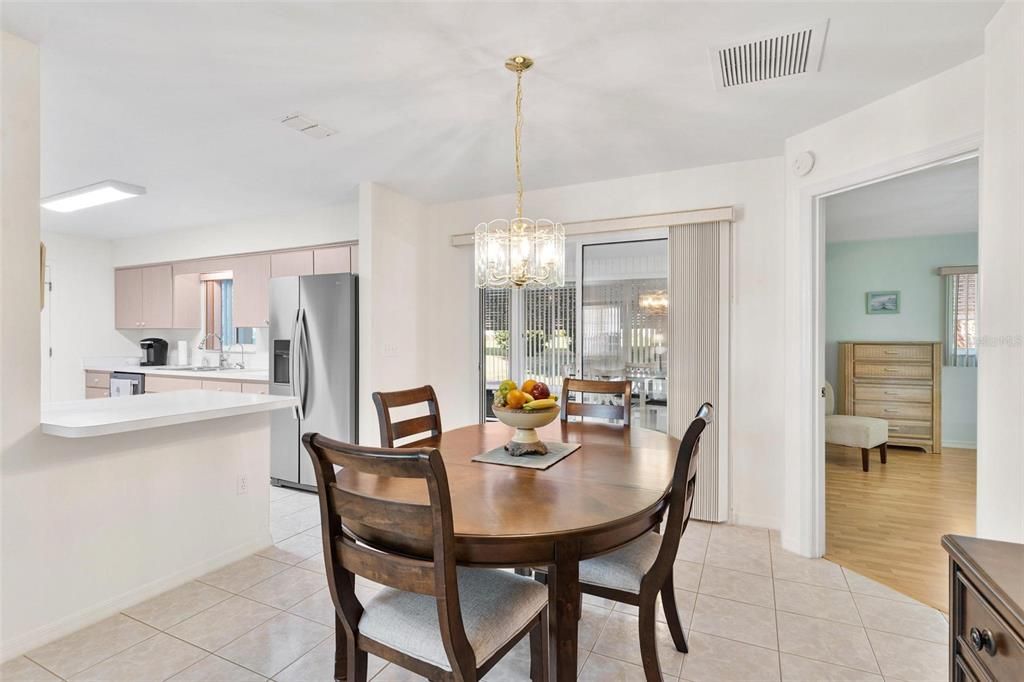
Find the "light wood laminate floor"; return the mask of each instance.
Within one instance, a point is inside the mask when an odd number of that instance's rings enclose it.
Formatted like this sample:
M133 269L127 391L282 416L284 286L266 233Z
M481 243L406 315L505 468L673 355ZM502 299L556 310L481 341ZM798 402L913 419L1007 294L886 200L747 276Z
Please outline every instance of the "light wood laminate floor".
M941 610L948 611L948 557L940 545L941 536L948 533L974 535L975 529L976 451L964 449L945 448L942 454L925 453L914 449L890 447L886 466L880 464L877 450L872 450L870 472L862 472L859 449L828 445L826 451L826 554L827 558Z

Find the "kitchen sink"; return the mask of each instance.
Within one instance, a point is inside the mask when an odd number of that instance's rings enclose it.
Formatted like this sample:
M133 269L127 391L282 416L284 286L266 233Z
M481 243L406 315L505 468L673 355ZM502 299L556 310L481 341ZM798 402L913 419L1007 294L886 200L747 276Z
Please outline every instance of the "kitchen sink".
M183 368L182 371L206 372L217 371L221 371L221 368L214 366L196 366L188 368Z

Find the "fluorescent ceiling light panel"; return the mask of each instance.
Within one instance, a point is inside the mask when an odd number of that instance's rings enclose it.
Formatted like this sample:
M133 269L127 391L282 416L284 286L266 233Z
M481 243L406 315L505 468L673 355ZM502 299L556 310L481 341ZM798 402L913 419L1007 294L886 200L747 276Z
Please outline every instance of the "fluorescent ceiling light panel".
M43 208L57 212L66 213L103 204L114 202L146 194L146 188L113 180L106 180L101 182L43 198L40 203Z

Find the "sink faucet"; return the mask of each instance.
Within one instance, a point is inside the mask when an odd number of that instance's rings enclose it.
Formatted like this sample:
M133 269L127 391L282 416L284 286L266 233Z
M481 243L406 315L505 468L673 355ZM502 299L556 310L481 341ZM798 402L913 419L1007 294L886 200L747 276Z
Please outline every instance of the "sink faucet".
M226 344L221 336L213 332L209 332L198 345L197 348L201 350L207 350L206 345L208 340L212 337L218 341L220 346L218 358L218 364L220 369L227 369L232 368L245 369L245 351L244 344L240 344L242 355L242 360L232 365L227 354L227 347L234 344Z

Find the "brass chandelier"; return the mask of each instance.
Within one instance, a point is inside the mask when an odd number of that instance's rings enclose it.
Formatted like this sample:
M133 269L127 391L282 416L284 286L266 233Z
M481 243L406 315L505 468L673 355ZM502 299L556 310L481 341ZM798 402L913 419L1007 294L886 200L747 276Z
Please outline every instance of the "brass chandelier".
M516 77L514 144L514 162L516 181L516 200L515 217L511 219L501 218L478 224L475 231L476 287L483 289L499 289L529 287L562 287L565 280L565 232L562 224L546 219L523 218L523 188L521 166L522 100L522 76L534 63L531 58L524 56L512 56L504 64Z

